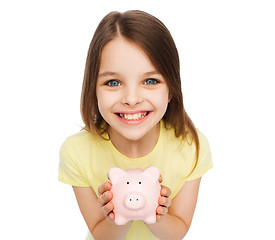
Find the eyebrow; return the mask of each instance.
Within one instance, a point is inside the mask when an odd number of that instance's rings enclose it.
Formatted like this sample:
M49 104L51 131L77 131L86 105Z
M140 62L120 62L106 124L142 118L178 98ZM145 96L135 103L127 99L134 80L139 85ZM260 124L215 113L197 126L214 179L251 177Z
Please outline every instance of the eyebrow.
M115 72L105 71L107 72L100 73L99 72L98 77L109 76L118 76L119 74Z
M155 71L151 71L147 72L143 75L146 76L154 75L161 74L159 72Z
M99 72L98 77L111 76L119 76L120 74L116 72L107 71L105 72L100 73ZM143 74L144 78L145 77L153 75L160 74L159 72L155 71L150 71Z

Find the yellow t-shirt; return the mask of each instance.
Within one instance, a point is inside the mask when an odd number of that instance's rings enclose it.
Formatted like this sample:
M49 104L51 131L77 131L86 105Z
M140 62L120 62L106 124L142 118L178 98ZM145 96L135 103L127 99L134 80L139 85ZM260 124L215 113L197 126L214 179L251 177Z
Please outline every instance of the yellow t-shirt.
M175 137L173 129L166 129L162 120L161 122L160 133L159 139L152 152L143 157L137 158L129 158L120 153L113 145L111 141L103 139L102 137L92 134L84 130L67 138L63 144L60 151L59 176L59 181L70 185L84 187L92 187L96 194L99 186L108 180L107 175L110 168L115 167L119 167L123 169L138 168L144 169L151 166L157 167L162 175L163 180L162 184L170 188L172 192L170 199L173 199L185 182L199 178L212 167L212 163L210 150L208 142L206 138L201 132L197 130L200 142L200 151L198 163L194 171L190 174L195 162L196 157L194 144L189 144L187 140L183 141L179 138ZM127 235L126 240L134 240L138 239L149 240L157 239L140 219L139 221L133 221L132 225ZM87 240L94 239L89 231Z

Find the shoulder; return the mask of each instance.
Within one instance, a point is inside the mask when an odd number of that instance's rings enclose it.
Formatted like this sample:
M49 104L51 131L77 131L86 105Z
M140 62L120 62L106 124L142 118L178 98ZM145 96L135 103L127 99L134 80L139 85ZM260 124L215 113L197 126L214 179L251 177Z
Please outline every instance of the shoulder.
M80 132L74 134L67 137L66 138L63 144L63 145L78 146L83 146L83 145L92 143L92 142L97 140L101 137L99 136L94 135L89 132L85 130L81 130Z
M74 141L74 143L81 142L87 140L94 137L93 136L93 135L87 131L86 130L82 130L78 132L69 136L65 139L65 142L69 142L73 143Z
M187 134L185 138L175 136L174 129L171 127L165 128L164 126L163 131L163 137L165 145L172 149L172 151L179 152L184 155L185 160L189 159L192 163L194 161L193 160L196 155L196 145L194 137L189 133ZM199 156L211 155L209 142L207 138L201 130L197 129L196 130L198 136L199 144Z
M209 147L209 143L207 137L203 134L205 133L201 132L198 128L197 130L196 128L198 136L201 148L202 147Z
M187 134L185 138L183 139L181 136L177 137L175 135L175 131L174 127L167 123L163 120L161 122L161 130L162 134L164 134L171 139L178 140L182 140L191 143L193 138L190 132L187 129ZM196 131L198 135L199 141L203 143L208 143L208 141L206 137L203 133L203 132L196 128Z
M99 136L92 134L89 132L85 130L82 130L79 132L69 136L66 138L65 139L61 147L61 151L64 150L73 154L79 153L83 153L87 152L88 149L92 149L94 145L95 145L105 140Z
M208 155L210 156L211 155L210 151L210 147L209 142L207 138L204 133L200 130L196 128L196 130L199 142L199 150L198 148L199 154L199 159L200 161L201 157ZM192 151L195 155L196 149L196 145L195 140L191 134L188 134L185 140L184 140L186 148L188 148L192 149Z
M86 176L87 163L89 162L90 153L89 146L91 135L86 131L81 131L77 133L70 136L66 138L62 145L60 149L59 174L59 180L64 183L76 186L86 187L90 185L89 181Z
M193 180L199 178L204 174L210 169L211 169L213 165L212 161L212 157L210 147L208 140L204 134L199 130L197 129L198 136L199 140L199 155L197 163L196 161L195 167L191 173L186 180L187 181Z
M182 136L176 137L174 128L171 125L165 124L163 121L161 127L162 132L162 136L163 134L169 143L170 142L182 145L189 145L189 147L194 148L195 146L194 138L193 138L192 134L187 132L187 134L184 139ZM198 134L199 143L202 147L206 147L210 145L209 144L207 137L206 137L203 132L196 128L197 136Z
M61 146L60 151L60 155L62 160L64 159L68 159L69 157L73 159L75 159L71 157L72 154L73 156L76 151L76 149L77 149L83 145L87 144L89 136L89 134L87 131L83 130L79 132L74 134L67 137L66 137Z
M198 136L199 140L199 156L207 155L211 155L210 150L210 146L209 142L207 138L200 130L196 129L197 131Z

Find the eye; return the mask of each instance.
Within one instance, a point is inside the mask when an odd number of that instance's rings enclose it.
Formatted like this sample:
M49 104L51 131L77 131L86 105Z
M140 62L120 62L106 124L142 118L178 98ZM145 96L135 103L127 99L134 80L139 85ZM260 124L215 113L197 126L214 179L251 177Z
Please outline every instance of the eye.
M144 84L149 85L153 85L159 83L159 81L153 78L149 78L151 79L146 79L144 83Z
M129 182L126 183L129 184Z
M119 81L115 80L110 80L108 81L104 84L112 87L120 86L121 85Z
M141 182L138 183L141 184Z

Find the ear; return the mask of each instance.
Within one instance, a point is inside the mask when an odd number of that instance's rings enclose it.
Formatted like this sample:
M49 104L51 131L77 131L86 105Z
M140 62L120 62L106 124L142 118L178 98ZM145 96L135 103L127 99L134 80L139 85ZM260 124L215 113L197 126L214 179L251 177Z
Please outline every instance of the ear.
M143 175L144 174L148 176L154 180L152 181L158 181L160 174L158 168L154 167L150 167L146 169L143 171Z
M117 167L113 167L115 168L111 168L108 173L108 177L112 183L113 184L115 184L118 180L120 178L125 174L127 173L123 170Z

